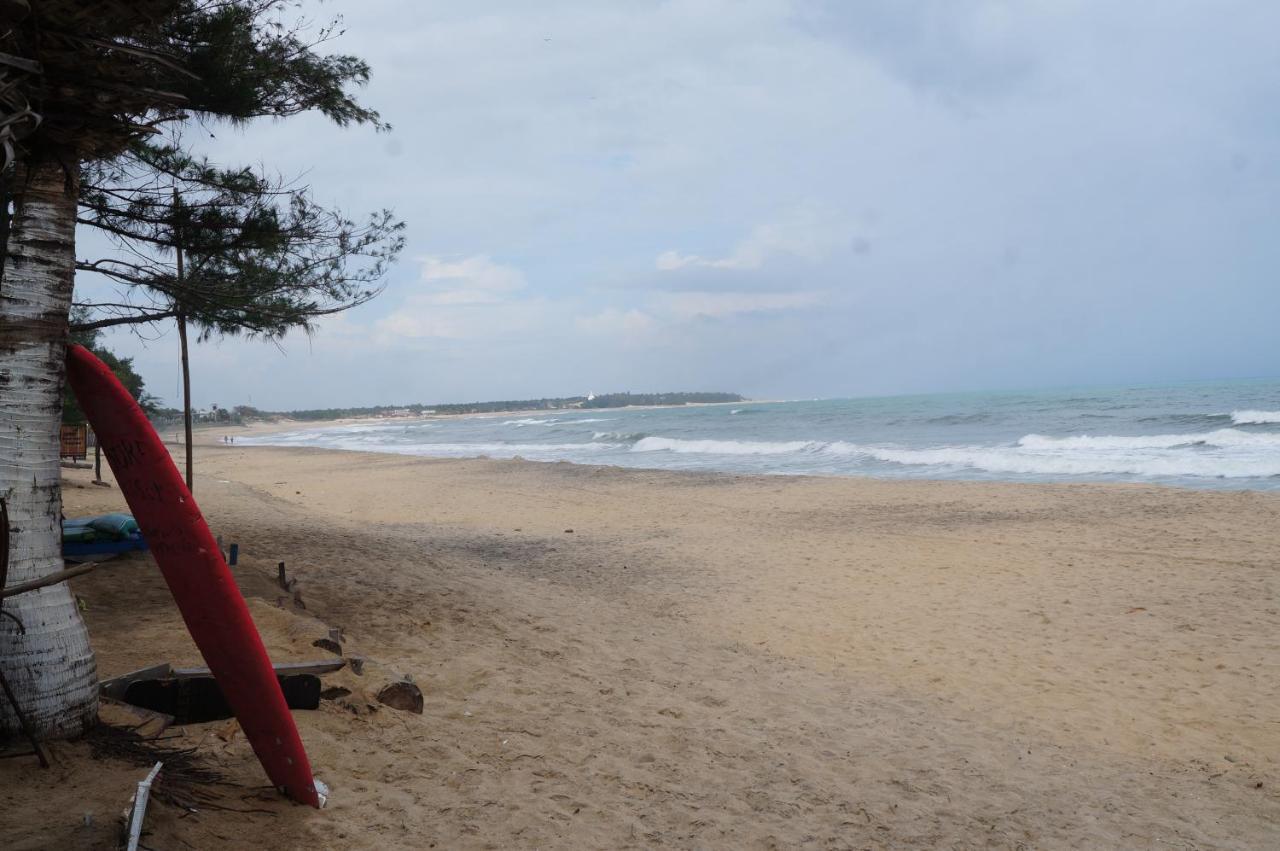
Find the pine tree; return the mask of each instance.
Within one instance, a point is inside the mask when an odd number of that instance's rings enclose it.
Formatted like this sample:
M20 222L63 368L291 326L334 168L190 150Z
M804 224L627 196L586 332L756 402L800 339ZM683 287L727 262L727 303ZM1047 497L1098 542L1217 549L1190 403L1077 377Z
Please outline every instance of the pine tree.
M403 226L389 210L378 211L359 223L313 202L308 188L249 168L220 169L174 145L135 143L119 157L87 168L81 190L79 222L106 233L119 250L110 257L76 262L79 272L105 277L118 285L115 298L107 302L80 301L77 306L104 314L77 327L98 329L114 325L176 321L181 353L187 485L193 487L192 428L188 326L195 326L200 338L241 335L277 338L296 328L310 332L316 319L366 303L381 291L381 279L403 246Z
M316 47L338 34L334 26L313 35L283 20L293 6L276 0L20 0L6 0L0 10L0 150L4 155L4 200L14 211L1 230L7 238L0 292L0 498L6 501L10 525L9 583L40 578L61 568L58 432L65 348L75 262L75 230L82 164L115 158L131 143L193 116L241 122L317 110L337 123L382 126L378 114L358 104L350 90L368 80L368 64L352 56L322 54ZM67 585L58 583L5 601L5 611L27 624L21 634L8 617L0 619L0 665L39 736L74 735L89 725L96 711L96 668L83 623ZM12 708L0 700L0 731L16 726Z

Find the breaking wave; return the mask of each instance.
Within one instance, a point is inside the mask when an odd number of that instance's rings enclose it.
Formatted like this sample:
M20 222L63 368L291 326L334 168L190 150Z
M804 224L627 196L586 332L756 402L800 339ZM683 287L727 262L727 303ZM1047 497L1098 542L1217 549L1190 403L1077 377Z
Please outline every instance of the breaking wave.
M659 452L664 451L687 454L691 453L717 455L777 455L801 452L811 448L821 447L822 444L806 441L771 442L722 440L688 440L660 437L643 437L630 448L634 452Z
M1012 474L1085 476L1092 475L1114 476L1224 478L1255 478L1280 476L1280 457L1225 457L1175 452L1140 454L1049 454L1028 452L1024 448L990 447L953 447L940 449L874 449L869 453L879 460L910 466L924 465L957 470L973 470L996 474Z
M620 441L630 443L634 443L648 436L643 432L594 432L593 439L599 441Z
M502 425L517 426L515 427L532 426L572 425L577 424L596 423L610 421L615 418L594 417L578 418L540 417L542 418L523 418L502 421Z
M1245 478L1280 476L1280 434L1252 434L1231 428L1211 432L1178 435L1092 436L1049 437L1035 434L1025 436L1010 446L947 446L931 448L908 448L837 441L778 441L688 440L647 436L631 446L631 452L663 452L720 456L815 456L855 463L871 461L916 468L927 467L1009 474Z
M381 446L378 451L427 456L450 457L485 457L510 458L515 456L561 460L572 460L575 455L588 455L620 449L621 445L610 443L572 443L542 444L536 443L520 444L495 442L491 443L421 443ZM368 450L369 446L351 447L332 444L332 448L356 448Z
M1246 410L1237 410L1230 414L1231 421L1237 425L1254 424L1280 424L1280 411Z
M1028 449L1078 449L1101 450L1146 449L1169 449L1192 446L1221 447L1274 447L1280 450L1280 434L1247 432L1228 428L1202 433L1125 436L1092 436L1086 435L1056 438L1033 434L1025 436L1018 441L1018 446Z

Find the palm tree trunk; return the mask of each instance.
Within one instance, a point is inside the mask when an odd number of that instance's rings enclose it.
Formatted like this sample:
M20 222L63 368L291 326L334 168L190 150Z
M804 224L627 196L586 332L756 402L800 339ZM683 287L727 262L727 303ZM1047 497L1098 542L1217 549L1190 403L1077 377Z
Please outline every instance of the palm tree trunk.
M65 346L74 267L74 227L79 173L75 158L64 164L52 158L31 164L27 175L13 186L18 202L12 221L3 279L0 283L0 496L7 500L10 529L8 584L37 579L62 569L59 434ZM86 628L67 584L59 583L4 600L4 613L16 615L26 627L23 634L9 617L0 617L0 667L12 686L23 711L41 737L78 735L96 717L96 667ZM17 729L16 718L7 701L0 701L0 732Z

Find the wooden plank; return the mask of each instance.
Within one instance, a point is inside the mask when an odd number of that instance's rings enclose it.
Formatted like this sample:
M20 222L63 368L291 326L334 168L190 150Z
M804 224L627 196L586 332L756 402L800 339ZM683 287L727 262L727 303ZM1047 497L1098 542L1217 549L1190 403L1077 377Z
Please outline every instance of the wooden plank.
M311 674L318 675L339 670L346 665L346 660L341 658L333 658L325 660L306 662L297 662L276 664L272 666L278 677L302 674ZM211 676L211 670L205 666L197 668L187 668L173 669L171 676L175 679L186 679Z
M172 666L168 663L162 663L140 669L98 683L100 696L122 701L129 685L138 681L156 679L166 679L171 677L173 672Z
M101 724L132 731L145 738L155 738L176 721L173 716L102 696L99 701L98 719Z

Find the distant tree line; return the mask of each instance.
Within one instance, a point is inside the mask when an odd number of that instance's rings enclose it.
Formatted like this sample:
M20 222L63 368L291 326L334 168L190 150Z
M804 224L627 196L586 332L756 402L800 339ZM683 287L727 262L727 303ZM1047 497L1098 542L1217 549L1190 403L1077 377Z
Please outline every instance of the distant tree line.
M433 408L419 404L411 405L313 409L279 412L263 411L243 406L237 408L245 418L273 418L280 417L305 421L314 421L381 416L389 416L399 412L406 412L412 415L419 415L432 412Z
M745 400L743 396L733 393L711 392L642 393L636 394L624 393L600 395L583 401L582 408L608 408L634 406L648 406L652 405L669 406L704 403L726 403L741 402Z
M549 410L607 408L637 406L674 406L703 403L729 403L745 401L745 397L735 393L704 392L632 393L626 392L587 397L583 396L425 405L421 404L299 410L280 412L261 411L247 406L239 406L235 410L246 418L286 417L294 420L313 421L363 417L419 415L426 413L447 414L495 413Z
M265 417L255 409L238 406L232 409L223 408L214 403L208 411L191 410L191 422L198 424L240 424L247 420ZM152 423L157 426L168 426L185 421L186 410L180 408L158 407L147 411Z

